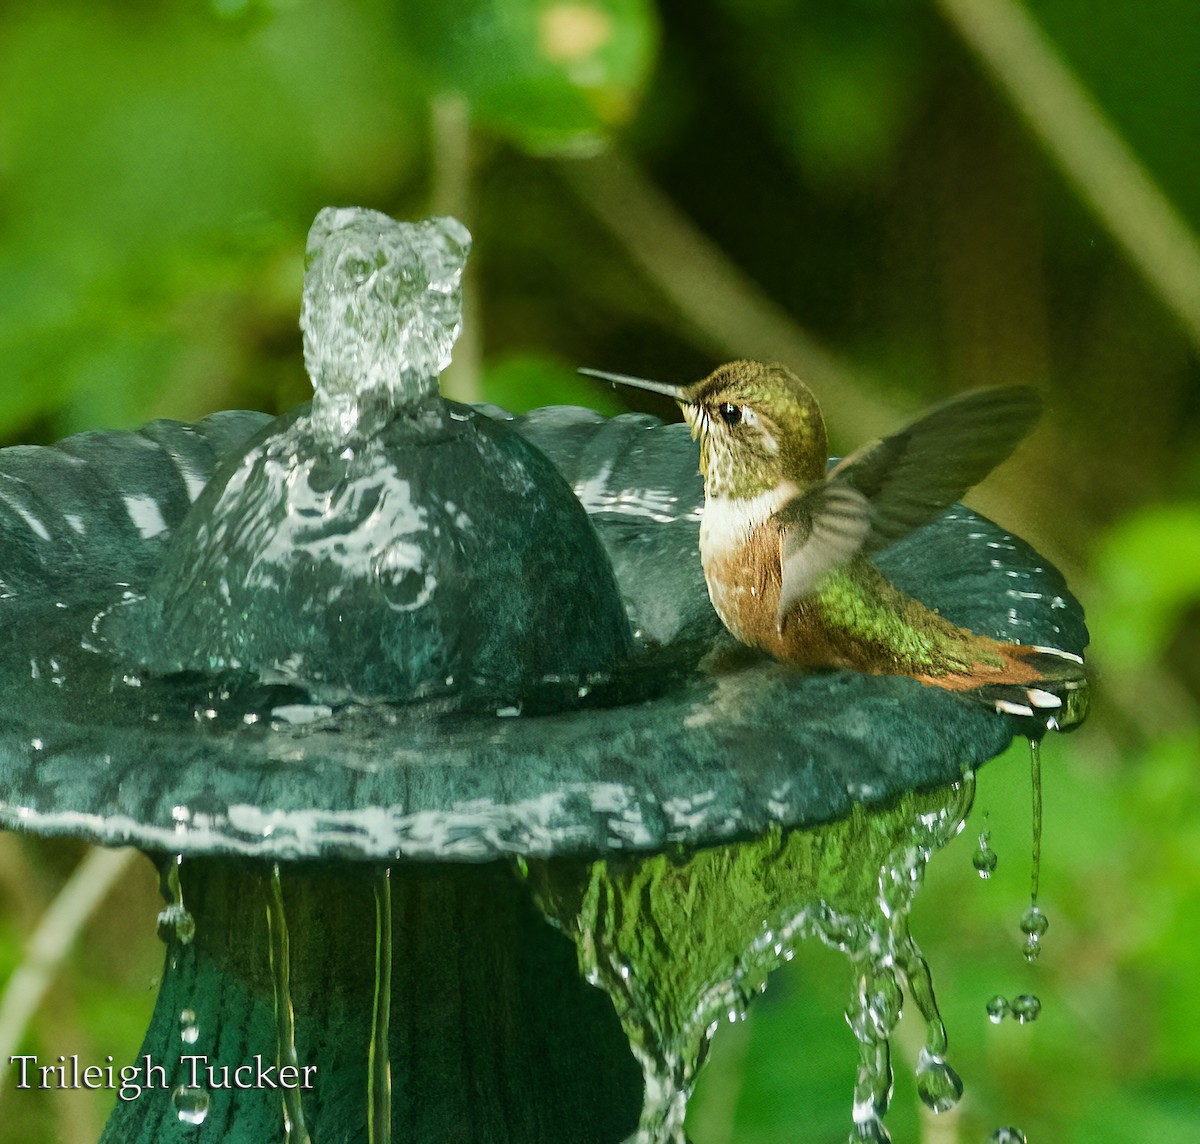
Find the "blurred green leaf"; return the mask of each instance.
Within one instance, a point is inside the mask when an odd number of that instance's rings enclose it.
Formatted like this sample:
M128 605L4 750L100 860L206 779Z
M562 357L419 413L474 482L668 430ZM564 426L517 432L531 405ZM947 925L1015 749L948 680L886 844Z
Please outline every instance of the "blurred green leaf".
M349 20L347 4L291 7L249 33L233 35L216 14L187 4L130 13L119 5L23 6L7 15L0 43L0 137L6 181L0 200L0 350L5 366L5 401L0 412L0 434L77 402L74 412L55 422L55 431L136 424L158 409L158 397L193 375L198 356L214 371L204 380L217 398L246 363L256 331L229 319L232 313L269 314L277 299L261 268L299 248L314 209L351 188L356 200L395 183L412 137L419 97L367 10ZM287 302L292 328L299 283Z
M1200 35L1194 0L1157 0L1151 5L1132 3L1096 3L1092 0L1038 0L1027 3L1032 13L1058 45L1140 156L1148 163L1174 201L1188 215L1194 228L1200 223L1200 148L1195 147L1195 125L1200 119L1200 85L1194 81L1200 70Z
M1111 662L1126 669L1146 665L1162 652L1176 622L1187 606L1200 598L1200 503L1181 503L1147 507L1129 515L1106 534L1098 550L1094 567L1097 584L1097 603L1090 612L1093 627Z
M1176 1084L1143 1082L1139 1085L1099 1094L1094 1104L1084 1110L1070 1137L1072 1144L1089 1144L1100 1140L1113 1144L1193 1144L1200 1121L1200 1101L1192 1084L1184 1081Z
M649 0L468 0L452 7L410 2L397 5L403 44L425 72L433 92L454 91L466 97L478 122L535 154L594 150L607 132L630 118L653 59L657 36L656 12Z
M881 5L875 0L856 0L838 5L779 3L774 0L725 0L725 6L743 26L745 40L734 45L740 72L779 145L808 180L838 185L871 182L885 169L903 139L907 120L914 114L920 91L921 42L910 5Z
M778 971L764 996L753 1001L745 1022L733 1028L724 1024L714 1034L712 1049L689 1107L688 1134L698 1144L774 1144L787 1138L806 1140L840 1140L849 1133L853 1079L858 1047L842 1013L852 999L853 974L839 953L812 945L801 945L792 964ZM909 1124L906 1116L902 1125L889 1115L889 1125L899 1140Z

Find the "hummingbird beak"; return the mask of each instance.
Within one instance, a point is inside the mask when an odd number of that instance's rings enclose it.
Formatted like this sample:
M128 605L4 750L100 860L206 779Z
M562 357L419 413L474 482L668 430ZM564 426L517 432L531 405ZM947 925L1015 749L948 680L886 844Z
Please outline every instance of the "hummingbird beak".
M683 386L601 371L588 368L580 368L577 372L583 375L618 384L634 387L667 396L681 403L686 403L686 399L682 397Z

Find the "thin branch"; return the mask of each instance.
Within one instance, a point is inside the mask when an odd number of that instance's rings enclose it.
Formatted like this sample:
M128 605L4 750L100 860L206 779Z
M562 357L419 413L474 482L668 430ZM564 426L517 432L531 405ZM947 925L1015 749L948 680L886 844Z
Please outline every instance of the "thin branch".
M1105 227L1124 248L1143 278L1182 324L1193 345L1200 349L1200 245L1191 229L1045 35L1017 0L937 0L945 18L991 71L999 86L1040 138L1047 151Z
M472 154L469 104L465 97L456 93L443 93L430 101L432 181L430 198L434 215L451 215L470 228L473 209L472 196ZM468 261L463 291L464 305L463 330L455 346L452 363L443 374L441 387L445 396L467 403L482 401L480 376L481 370L482 346L476 277Z
M652 184L631 161L615 152L595 159L564 161L559 167L567 181L685 321L699 342L719 354L786 362L802 374L821 396L822 409L833 434L854 442L894 427L902 420L899 411L871 393L860 374L807 333Z
M131 848L116 850L95 848L83 859L43 915L27 946L24 960L13 973L0 999L0 1061L6 1062L18 1052L30 1020L37 1010L87 921L138 856L138 851Z
M961 1105L957 1105L945 1112L937 1113L923 1105L919 1105L921 1144L959 1144L961 1125Z

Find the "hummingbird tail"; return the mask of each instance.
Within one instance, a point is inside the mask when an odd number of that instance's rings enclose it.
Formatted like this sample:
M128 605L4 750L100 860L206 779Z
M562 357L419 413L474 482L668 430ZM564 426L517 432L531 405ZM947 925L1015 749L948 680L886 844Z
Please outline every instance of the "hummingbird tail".
M1068 730L1082 722L1087 713L1089 702L1088 679L1080 656L1054 648L1037 646L1005 645L1006 657L1012 665L1023 669L1021 682L985 682L966 693L972 698L989 705L999 712L1031 719L1057 730Z
M980 664L977 671L967 674L949 673L937 676L917 676L922 682L952 690L966 699L985 704L998 712L1036 721L1042 727L1067 730L1081 723L1087 714L1089 698L1088 683L1081 656L1050 647L1011 644L987 640L986 645L992 658L999 654L1003 661L1003 667Z

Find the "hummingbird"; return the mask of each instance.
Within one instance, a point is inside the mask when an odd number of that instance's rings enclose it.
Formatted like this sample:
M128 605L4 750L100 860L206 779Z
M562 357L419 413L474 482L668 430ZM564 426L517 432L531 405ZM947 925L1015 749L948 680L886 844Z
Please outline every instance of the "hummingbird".
M698 545L710 599L724 626L740 641L799 668L841 668L874 674L902 675L983 701L1008 714L1055 716L1067 691L1085 686L1081 658L1061 649L1003 642L956 625L895 586L870 560L871 555L937 517L1013 452L1040 414L1040 398L1031 387L1004 387L972 391L944 403L900 431L860 448L828 470L825 422L812 391L784 365L735 360L691 385L678 385L585 369L582 374L667 395L676 401L699 444L705 499Z

